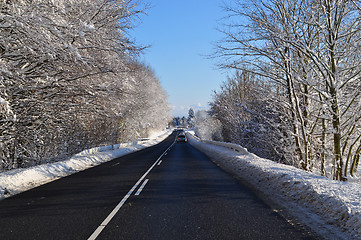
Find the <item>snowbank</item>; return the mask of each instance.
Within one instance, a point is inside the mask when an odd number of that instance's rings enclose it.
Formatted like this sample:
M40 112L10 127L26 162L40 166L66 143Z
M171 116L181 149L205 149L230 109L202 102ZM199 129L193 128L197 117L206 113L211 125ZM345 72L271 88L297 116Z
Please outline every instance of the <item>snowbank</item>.
M327 239L361 239L361 209L360 202L361 192L360 185L356 183L334 181L300 169L271 161L257 156L248 152L241 151L237 152L220 144L215 145L208 141L207 143L194 137L192 134L188 134L189 142L210 157L215 162L227 171L228 171L247 181L250 185L262 193L266 198L271 199L283 208L287 209L290 214L296 215L299 220L323 236Z
M172 130L166 130L153 137L152 139L146 139L132 143L119 144L94 148L86 150L73 156L68 160L46 164L24 169L16 169L0 173L0 200L19 193L41 185L60 178L89 168L111 160L129 153L137 151L156 144L162 141L172 133Z

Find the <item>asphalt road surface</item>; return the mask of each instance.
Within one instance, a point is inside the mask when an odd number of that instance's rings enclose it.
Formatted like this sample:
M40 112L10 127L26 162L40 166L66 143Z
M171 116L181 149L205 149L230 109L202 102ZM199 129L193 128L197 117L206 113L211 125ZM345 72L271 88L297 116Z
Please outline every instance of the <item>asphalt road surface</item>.
M180 239L319 239L315 235L291 225L238 180L215 165L205 155L194 148L188 143L174 143L176 132L158 145L122 157L101 165L42 186L4 200L0 201L0 239L168 239L173 240Z

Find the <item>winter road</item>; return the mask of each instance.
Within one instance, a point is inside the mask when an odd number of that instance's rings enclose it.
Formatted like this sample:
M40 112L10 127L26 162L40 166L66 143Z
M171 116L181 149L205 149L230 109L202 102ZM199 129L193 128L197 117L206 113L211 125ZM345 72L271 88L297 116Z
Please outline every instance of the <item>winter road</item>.
M174 143L176 132L158 145L130 154L93 168L53 182L4 200L0 202L0 239L173 239L293 239L315 239L313 235L292 226L258 198L246 187L233 177L219 168L204 155L189 144Z

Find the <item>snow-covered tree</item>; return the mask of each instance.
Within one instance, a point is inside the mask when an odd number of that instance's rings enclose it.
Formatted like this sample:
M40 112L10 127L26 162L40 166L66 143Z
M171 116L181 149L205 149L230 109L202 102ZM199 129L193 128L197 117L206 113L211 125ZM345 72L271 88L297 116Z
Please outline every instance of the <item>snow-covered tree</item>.
M129 93L129 99L127 105L122 114L122 129L123 135L122 137L123 141L128 140L133 140L140 137L148 137L151 131L158 130L162 130L166 127L171 118L169 114L169 108L167 100L167 95L153 71L146 65L133 62L132 67L134 70L131 77L135 83L128 89L128 91L125 95L127 97Z
M173 120L173 125L176 127L180 126L180 117L174 117Z
M131 92L143 78L135 78L135 71L141 69L133 67L136 58L142 49L132 42L129 33L144 9L134 1L81 0L57 1L48 0L1 1L0 16L0 97L4 100L2 105L10 109L7 113L14 116L1 116L1 138L9 140L1 146L2 167L7 168L36 164L44 160L59 157L101 144L113 143L122 138L121 126L125 119L128 106L137 101L138 94ZM168 111L166 104L162 102L157 111ZM140 112L145 109L135 109ZM163 91L159 85L159 92Z
M221 124L219 120L211 116L208 112L204 110L201 110L196 112L195 116L194 129L195 134L202 139L209 140L214 140L221 141L223 140L222 135L222 131Z
M260 156L293 165L298 166L298 162L293 155L293 141L283 133L291 130L290 116L286 116L287 110L279 99L279 95L274 87L262 81L263 79L256 75L245 71L237 71L235 75L223 83L219 91L215 91L211 105L213 115L222 123L222 134L225 141L238 143Z
M332 175L335 179L344 180L348 170L353 173L353 163L349 169L349 162L357 160L359 155L358 144L360 138L359 125L359 113L360 105L356 100L360 93L360 64L358 58L360 51L359 45L360 41L359 7L355 2L345 0L309 1L286 0L288 1L276 0L272 1L252 1L245 3L241 1L236 1L227 8L233 20L224 31L226 37L219 45L217 54L225 60L222 66L228 68L233 68L248 71L268 79L272 84L276 84L276 92L280 94L277 102L281 103L282 109L289 120L291 128L285 132L285 138L292 139L294 152L298 159L299 166L306 170L311 170L316 166L320 167L321 173L326 174L325 159L332 159Z
M193 108L190 108L188 112L188 114L187 123L189 128L193 128L194 127L195 117L195 113Z

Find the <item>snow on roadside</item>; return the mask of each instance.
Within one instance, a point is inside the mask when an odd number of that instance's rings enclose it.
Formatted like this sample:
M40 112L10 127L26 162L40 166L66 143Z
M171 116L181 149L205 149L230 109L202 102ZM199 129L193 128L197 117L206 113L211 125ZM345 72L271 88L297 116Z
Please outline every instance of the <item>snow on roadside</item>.
M127 143L94 148L84 151L73 156L69 160L45 164L24 169L16 169L0 173L0 200L5 198L55 180L89 168L111 160L116 158L154 145L162 141L172 133L171 129L153 135L152 138L132 143Z
M215 162L223 168L248 182L253 187L262 193L266 197L277 203L277 205L287 209L289 213L297 215L299 220L327 239L361 239L361 203L360 205L361 191L359 183L333 181L327 178L297 168L261 158L251 153L243 154L223 147L205 143L189 134L188 137L192 145L207 155Z

